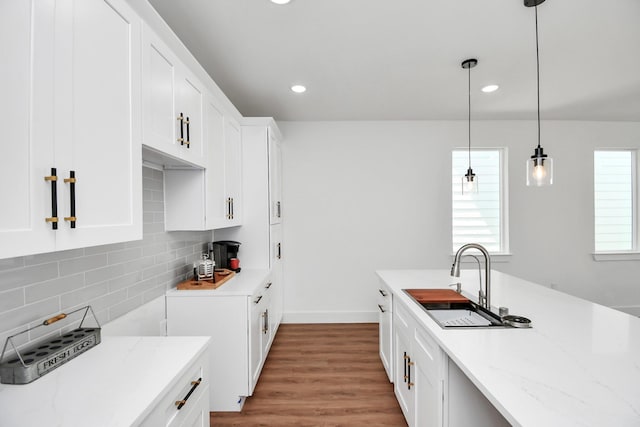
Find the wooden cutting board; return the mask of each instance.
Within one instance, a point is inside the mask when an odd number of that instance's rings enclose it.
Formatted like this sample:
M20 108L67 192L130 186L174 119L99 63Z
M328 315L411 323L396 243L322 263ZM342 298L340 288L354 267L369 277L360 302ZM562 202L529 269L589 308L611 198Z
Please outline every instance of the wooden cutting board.
M212 279L206 280L202 280L198 281L194 280L189 280L182 282L177 285L177 290L210 290L217 289L225 283L230 279L235 276L236 272L226 269L222 269L222 271L214 271L215 283Z
M468 302L469 300L460 294L450 289L407 289L406 292L410 294L414 299L420 303L440 303L463 302Z

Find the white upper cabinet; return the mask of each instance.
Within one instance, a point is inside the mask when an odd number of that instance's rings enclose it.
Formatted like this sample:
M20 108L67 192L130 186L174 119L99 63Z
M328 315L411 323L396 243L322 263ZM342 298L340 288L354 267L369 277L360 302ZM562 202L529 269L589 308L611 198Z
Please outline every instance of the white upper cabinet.
M59 201L65 222L61 227L74 226L65 218L76 217L75 231L58 235L57 249L66 249L141 238L141 166L140 45L141 21L124 0L59 0L57 7L60 19L65 25L57 25L55 58L56 62L55 103L54 115L56 146L55 160L58 165L59 183L63 190ZM66 181L75 173L76 183Z
M280 143L276 138L273 132L269 129L268 134L269 156L269 187L270 215L270 224L277 224L281 222L282 214L282 171L281 148Z
M38 0L3 0L0 4L0 46L3 57L3 65L0 69L0 93L3 100L0 104L0 125L5 134L0 146L0 157L4 160L0 172L0 195L5 204L0 211L0 259L35 252L47 252L55 249L55 233L51 231L51 224L45 222L45 218L53 216L51 210L51 184L44 180L53 166L53 120L50 106L52 102L53 39L54 7ZM37 88L38 98L34 97Z
M218 106L214 103L212 98L208 98L205 107L205 140L208 147L207 156L207 168L205 172L206 192L206 223L208 229L213 229L225 227L228 221L227 214L228 205L226 200L225 183L225 150L224 127L224 116Z
M2 195L13 206L2 214L0 257L7 257L140 239L142 235L141 171L140 44L141 21L124 0L60 0L24 2L25 1L2 1L0 12L1 29L10 33L1 38L7 66L1 85L11 103L3 103L2 123L11 135L1 147L8 171L0 176ZM5 173L14 175L9 180Z
M205 95L204 86L178 59L166 45L150 28L145 26L143 37L143 76L144 127L143 140L144 144L162 153L188 162L201 167L205 166L206 145L203 140Z
M225 141L225 188L226 196L225 200L227 213L226 215L227 221L226 226L234 226L242 224L242 144L240 127L236 122L227 118L225 121L224 131Z

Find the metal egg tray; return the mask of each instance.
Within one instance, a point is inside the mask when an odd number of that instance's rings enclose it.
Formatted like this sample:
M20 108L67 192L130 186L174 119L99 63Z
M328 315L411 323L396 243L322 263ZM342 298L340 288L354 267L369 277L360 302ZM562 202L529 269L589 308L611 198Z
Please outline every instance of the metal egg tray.
M65 313L47 320L42 324L7 338L0 360L0 383L7 384L28 384L99 344L101 340L101 327L83 328L82 323L88 311L93 312L89 306L83 308L70 313L85 309L85 314L79 328L60 336L53 337L39 342L19 352L13 343L12 338L41 326L47 326L67 316ZM16 353L8 361L3 361L5 352L10 343Z

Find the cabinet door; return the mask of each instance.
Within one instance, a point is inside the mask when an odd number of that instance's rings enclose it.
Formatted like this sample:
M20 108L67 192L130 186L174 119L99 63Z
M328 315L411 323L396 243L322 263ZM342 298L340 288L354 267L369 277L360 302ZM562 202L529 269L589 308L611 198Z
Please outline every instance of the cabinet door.
M250 326L249 330L250 356L250 378L249 395L251 395L259 377L262 368L263 348L263 317L265 304L264 297L261 293L250 297Z
M394 386L394 391L399 404L407 422L410 427L415 425L414 420L415 398L414 394L415 386L412 376L415 376L415 371L412 366L410 340L403 331L396 329L394 336L395 359Z
M178 145L180 157L185 159L197 165L204 166L205 156L205 147L203 143L203 112L204 102L203 85L182 66L180 69L182 72L178 77L176 82L177 90L176 109L179 117L181 113L184 119L182 123L176 119L176 125L180 134L182 141Z
M143 85L144 121L143 140L144 144L165 153L176 156L178 155L177 146L176 127L179 126L174 106L174 99L176 95L175 78L177 61L168 48L149 27L145 26L143 30Z
M227 119L225 122L225 182L227 206L227 226L241 225L242 221L242 154L241 135L239 126L234 122Z
M54 7L53 3L37 0L2 0L0 4L0 48L3 58L3 64L0 68L0 93L3 100L0 104L0 126L4 133L0 147L0 156L3 160L0 170L0 195L4 203L0 213L0 259L37 252L46 252L54 249L56 233L44 218L52 216L51 190L52 184L43 178L50 175L50 168L55 167L53 154L52 87Z
M270 224L276 224L281 222L282 210L281 191L282 182L281 149L280 144L269 131L269 190L270 212Z
M425 332L417 328L415 332L414 340L412 344L412 353L415 363L415 389L416 409L415 416L416 426L423 426L428 427L433 426L442 425L443 404L444 358L442 351L436 342Z
M213 98L207 98L205 105L205 142L207 146L206 177L206 223L208 229L214 229L226 226L227 218L227 208L225 186L225 150L224 127L224 118L223 114L214 102Z
M57 234L57 249L89 246L142 238L141 168L140 47L141 21L124 0L60 0L56 6L60 18L56 38L56 101L54 105L56 129L56 156L59 178L69 178L71 171L75 172L76 183L61 183L60 216L65 218L76 217L75 229L73 220L66 220L59 226L69 232ZM75 197L71 191L75 185Z

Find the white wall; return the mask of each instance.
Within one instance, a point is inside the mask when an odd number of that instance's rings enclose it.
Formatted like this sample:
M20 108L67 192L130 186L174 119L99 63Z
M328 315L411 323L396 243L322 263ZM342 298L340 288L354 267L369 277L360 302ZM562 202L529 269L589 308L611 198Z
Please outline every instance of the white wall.
M284 138L283 143L285 272L285 309L287 321L324 321L375 320L376 269L407 268L449 268L451 263L451 204L450 187L451 149L465 147L467 142L467 122L279 122ZM542 122L542 145L555 162L555 184L546 188L525 187L525 160L531 155L536 144L536 124L532 121L472 122L472 146L477 147L508 147L510 247L512 256L509 262L495 264L493 268L609 306L626 306L628 312L640 307L640 261L610 262L593 262L593 148L614 147L640 148L640 123L568 122Z

